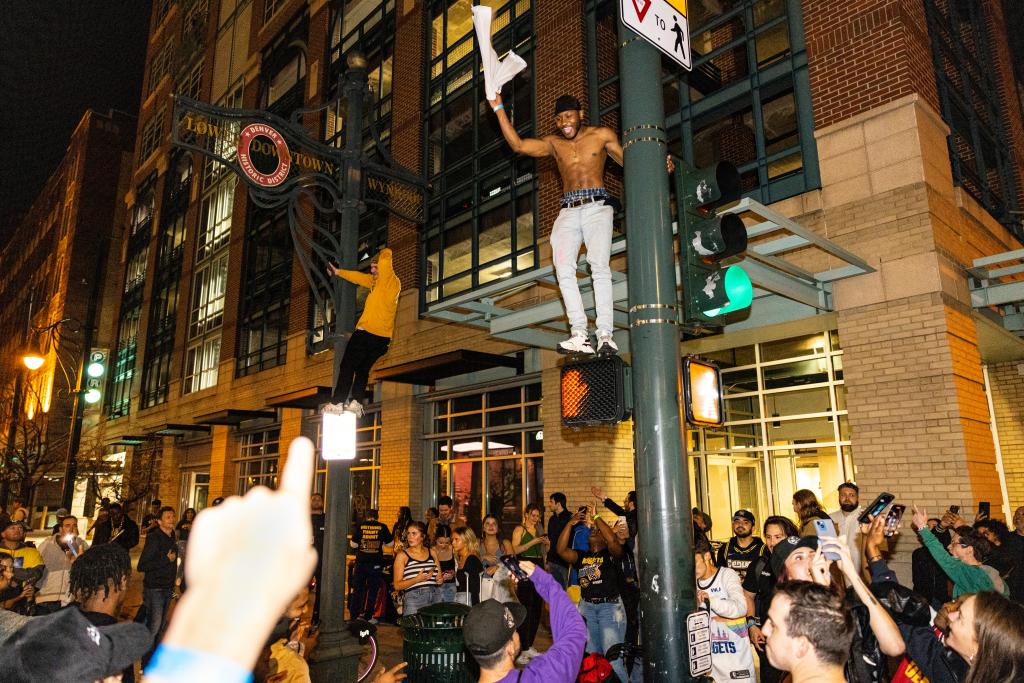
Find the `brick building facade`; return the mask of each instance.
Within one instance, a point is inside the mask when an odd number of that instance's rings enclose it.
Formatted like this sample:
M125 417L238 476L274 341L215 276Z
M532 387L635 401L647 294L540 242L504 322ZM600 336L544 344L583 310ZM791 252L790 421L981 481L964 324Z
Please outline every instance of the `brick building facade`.
M562 489L574 505L588 501L592 484L619 500L633 485L631 423L576 431L560 425L557 354L432 315L437 304L484 289L512 311L557 299L543 282L500 292L500 281L550 264L547 236L558 210L559 184L554 163L511 157L483 100L468 0L327 3L321 0L198 1L156 4L147 74L162 69L143 100L129 206L128 237L144 226L153 236L125 249L123 266L142 260L137 337L118 333L120 369L109 388L107 439L145 441L129 447L135 458L160 457L159 497L187 507L273 481L290 438L317 433L314 413L274 398L330 385L331 354L309 344L308 331L322 325L285 231L253 207L242 184L232 185L196 157L189 166L169 145L169 92L185 92L202 101L280 113L317 108L336 97L345 54L355 46L369 55L373 108L393 157L431 182L423 227L368 210L360 229L360 265L386 241L404 286L391 350L377 366L373 404L361 424L360 455L353 468L354 509L377 506L387 522L407 503L416 517L441 494L451 494L475 524L486 510L513 525L525 505ZM857 479L866 498L884 489L936 511L954 502L966 510L987 499L995 510L1022 504L1020 422L1013 398L1024 390L1019 346L994 350L982 338L966 272L975 258L1021 248L1024 175L1020 82L996 2L977 10L943 0L862 0L858 2L738 1L689 4L695 68L689 76L666 66L663 76L669 149L697 166L725 159L738 165L748 195L865 259L876 272L834 283L832 310L786 320L758 317L715 336L682 341L680 349L720 360L731 388L725 429L688 431L694 503L711 510L717 539L726 537L732 508L790 515L789 496L795 488L815 488L833 510L840 481ZM530 66L503 93L521 135L545 134L555 98L566 91L579 95L587 119L618 128L616 3L605 0L493 0L496 49L522 53ZM438 374L432 386L403 381L401 368L465 350L507 357L517 366ZM170 180L187 189L177 261L160 262L160 237L169 233ZM301 116L308 133L336 145L343 116L330 107ZM172 295L164 267L180 268L172 309L160 309L174 331L154 333L153 302ZM958 95L961 80L975 78L978 64L988 65L986 87ZM823 272L836 264L798 252L792 262ZM623 174L610 163L607 186L619 194ZM166 369L146 344L164 339ZM175 70L159 66L167 49L176 57ZM989 395L994 407L998 446L990 428ZM215 286L202 274L219 262ZM121 329L132 310L122 303ZM1009 497L1003 501L1000 460Z

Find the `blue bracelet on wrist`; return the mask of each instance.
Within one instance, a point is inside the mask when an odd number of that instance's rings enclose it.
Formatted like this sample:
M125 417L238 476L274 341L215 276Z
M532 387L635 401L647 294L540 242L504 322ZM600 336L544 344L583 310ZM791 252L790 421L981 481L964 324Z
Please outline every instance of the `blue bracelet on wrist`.
M492 108L495 113L499 110L501 110L505 108L503 103L498 105L497 106Z
M145 672L146 676L174 682L191 683L252 683L253 677L251 672L232 661L218 655L202 651L161 644L157 648Z

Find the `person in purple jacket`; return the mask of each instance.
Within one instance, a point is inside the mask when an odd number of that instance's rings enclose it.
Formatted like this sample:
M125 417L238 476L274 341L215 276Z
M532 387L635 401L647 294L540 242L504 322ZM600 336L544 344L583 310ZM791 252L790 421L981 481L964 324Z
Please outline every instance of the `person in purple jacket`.
M587 640L586 627L574 604L560 585L544 570L527 561L519 563L541 597L549 606L553 644L545 653L532 659L523 670L515 670L514 662L521 649L517 628L526 618L526 609L518 603L512 602L503 603L490 599L475 605L467 615L463 623L463 632L467 648L479 665L481 670L477 683L571 683L577 679Z

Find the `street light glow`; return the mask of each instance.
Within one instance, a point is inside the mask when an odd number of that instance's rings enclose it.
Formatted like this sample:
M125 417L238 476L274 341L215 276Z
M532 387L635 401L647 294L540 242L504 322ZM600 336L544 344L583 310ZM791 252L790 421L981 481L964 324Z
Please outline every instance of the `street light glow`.
M104 374L105 368L104 364L100 362L91 362L87 365L86 374L92 378L99 378Z
M101 396L101 392L97 389L89 389L84 393L83 398L86 403L91 404L95 404L100 400Z
M35 352L30 352L23 356L23 363L29 370L34 371L39 369L44 364L45 360L41 355Z

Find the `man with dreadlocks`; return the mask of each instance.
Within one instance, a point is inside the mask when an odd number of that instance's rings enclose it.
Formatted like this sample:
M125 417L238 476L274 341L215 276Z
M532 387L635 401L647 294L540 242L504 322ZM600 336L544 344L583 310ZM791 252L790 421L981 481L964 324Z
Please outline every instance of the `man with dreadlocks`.
M85 552L72 564L70 572L70 591L83 615L93 626L106 626L118 623L121 609L127 593L128 581L131 574L131 561L128 552L115 542L94 546ZM133 666L123 670L122 683L134 683Z

